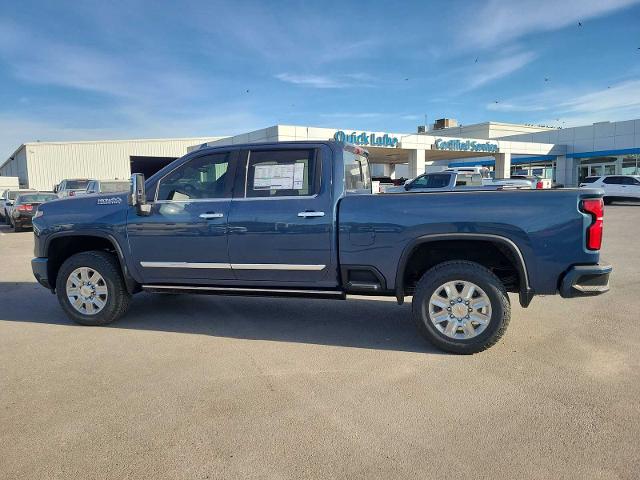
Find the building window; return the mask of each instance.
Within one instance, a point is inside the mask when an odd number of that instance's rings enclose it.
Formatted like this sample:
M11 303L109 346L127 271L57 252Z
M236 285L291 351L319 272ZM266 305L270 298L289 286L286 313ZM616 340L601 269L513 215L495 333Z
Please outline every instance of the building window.
M622 167L621 174L626 175L640 175L640 154L633 154L629 155L623 157L622 162Z

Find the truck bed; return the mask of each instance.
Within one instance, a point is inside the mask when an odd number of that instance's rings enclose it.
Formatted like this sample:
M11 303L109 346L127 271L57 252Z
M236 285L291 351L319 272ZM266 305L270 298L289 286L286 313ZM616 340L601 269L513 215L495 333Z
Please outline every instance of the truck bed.
M521 253L524 260L531 289L537 294L555 294L558 290L558 280L569 266L579 264L596 264L600 253L587 250L585 244L585 230L592 218L579 210L580 201L585 198L601 196L600 190L572 189L553 190L526 190L446 192L366 195L347 196L339 202L339 257L341 265L364 264L374 266L384 277L387 289L392 290L396 288L396 273L403 254L418 239L428 237L450 239L475 236L500 237L513 243Z

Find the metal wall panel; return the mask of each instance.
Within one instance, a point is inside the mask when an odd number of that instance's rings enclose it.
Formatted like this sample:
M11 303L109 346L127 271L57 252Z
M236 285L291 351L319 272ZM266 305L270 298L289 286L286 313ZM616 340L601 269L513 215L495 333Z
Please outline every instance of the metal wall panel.
M127 179L130 175L130 156L166 157L180 157L187 153L187 147L215 140L215 137L200 138L152 140L77 142L50 142L28 143L23 150L26 158L17 162L24 174L25 181L31 189L51 190L55 184L66 178ZM16 159L11 161L0 170L15 168Z
M26 150L23 146L14 154L14 158L5 163L0 168L0 176L8 176L19 177L20 187L28 185L28 180L27 157Z

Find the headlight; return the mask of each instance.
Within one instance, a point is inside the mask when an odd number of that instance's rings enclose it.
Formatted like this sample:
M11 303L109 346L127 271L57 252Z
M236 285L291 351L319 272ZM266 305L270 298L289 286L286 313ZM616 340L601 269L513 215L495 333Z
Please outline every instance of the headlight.
M33 217L33 219L39 218L40 217L44 215L44 212L38 209L35 213Z

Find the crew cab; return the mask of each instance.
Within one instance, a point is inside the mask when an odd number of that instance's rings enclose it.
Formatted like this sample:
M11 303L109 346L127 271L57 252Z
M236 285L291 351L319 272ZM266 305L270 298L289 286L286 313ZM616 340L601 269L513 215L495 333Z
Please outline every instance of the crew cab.
M451 352L467 354L484 350L498 341L510 320L510 299L507 292L515 293L525 308L536 294L576 297L606 293L611 266L599 264L603 219L602 191L596 190L523 190L372 194L367 152L359 147L332 141L268 143L199 148L167 166L145 181L141 174L132 175L132 193L83 196L44 203L34 217L35 251L32 268L37 281L57 294L61 307L72 320L85 325L105 325L124 315L135 292L289 296L340 299L352 294L396 297L399 304L412 295L412 316L420 333L437 347Z

